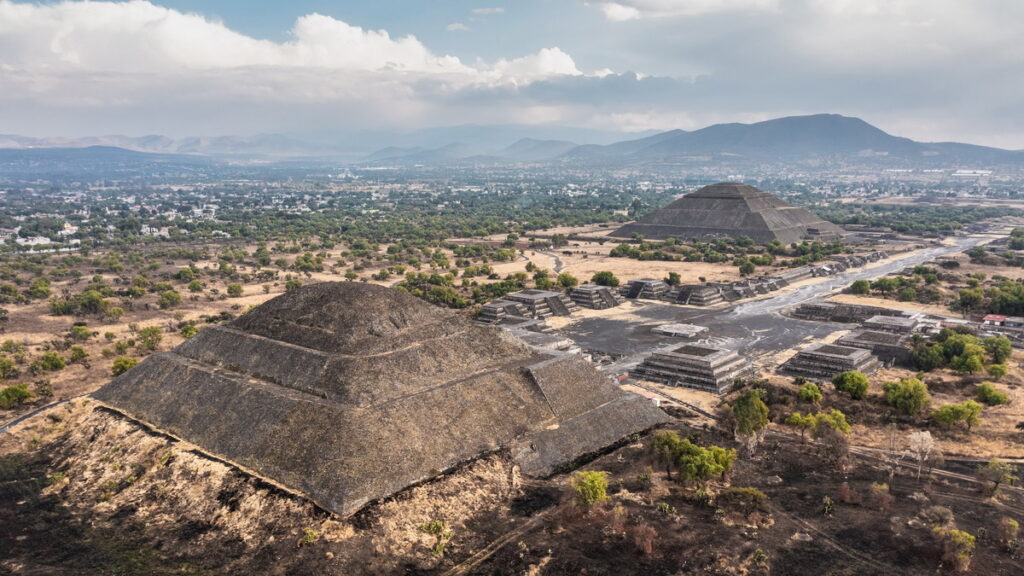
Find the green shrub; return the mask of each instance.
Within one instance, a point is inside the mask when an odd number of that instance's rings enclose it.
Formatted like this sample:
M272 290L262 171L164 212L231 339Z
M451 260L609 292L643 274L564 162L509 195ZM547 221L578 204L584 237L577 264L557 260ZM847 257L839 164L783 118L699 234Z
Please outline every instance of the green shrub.
M166 290L160 294L158 304L161 309L171 308L180 304L182 300L181 294L174 290Z
M980 416L983 409L981 405L971 400L967 400L961 403L943 406L931 414L931 418L940 426L944 428L949 429L955 425L961 423L965 425L968 431L980 421Z
M979 401L987 405L992 406L1005 404L1009 401L1007 395L997 390L992 383L985 382L976 387L976 396Z
M802 385L799 390L797 396L800 401L814 404L818 404L823 400L823 395L820 388L814 382L807 382Z
M600 271L592 275L591 282L598 285L613 287L617 287L620 283L619 279L610 271Z
M903 378L898 381L884 383L883 389L887 403L904 414L913 416L925 412L930 405L931 399L926 384L917 378Z
M120 357L115 359L112 365L112 376L118 376L126 372L133 367L138 364L138 360L130 357Z
M58 371L64 368L66 365L65 359L55 352L50 351L44 353L37 361L42 368L49 371Z
M588 507L607 500L607 473L602 471L578 471L573 476L571 480L571 486L574 488L576 503L582 506Z
M32 398L32 394L28 389L28 384L21 384L17 385L9 386L0 391L0 408L9 409L17 406Z
M836 390L848 393L852 399L859 400L865 397L869 389L869 382L866 376L862 373L858 371L846 371L836 375L832 382Z

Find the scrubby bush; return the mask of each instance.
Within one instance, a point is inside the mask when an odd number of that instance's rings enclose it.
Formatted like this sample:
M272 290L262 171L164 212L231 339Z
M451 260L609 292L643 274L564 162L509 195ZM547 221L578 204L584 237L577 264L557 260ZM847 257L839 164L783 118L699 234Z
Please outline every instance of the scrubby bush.
M42 369L49 371L58 371L63 369L66 365L65 359L55 352L50 351L44 353L37 361Z
M17 406L27 401L32 398L32 394L28 389L27 384L20 384L6 387L0 390L0 408L5 409L9 409Z
M161 309L166 309L180 304L182 300L181 294L174 290L166 290L159 295L158 304Z
M865 397L869 389L869 382L866 376L862 373L858 371L846 371L835 376L832 382L837 391L842 391L848 393L852 399L859 400Z
M997 380L1000 380L1008 374L1008 368L1006 364L992 364L985 369L988 375Z
M975 550L976 540L975 536L960 530L936 527L934 531L943 548L943 562L948 564L958 571L968 571Z
M930 405L931 399L926 384L917 378L903 378L898 381L888 382L883 385L883 389L887 403L895 408L901 413L912 416L924 413Z
M591 282L598 285L613 287L619 286L620 282L613 272L609 271L600 271L592 275Z
M1002 405L1007 403L1008 399L1007 395L997 390L992 383L985 382L976 387L976 397L980 402L990 406Z
M737 510L747 516L754 512L759 512L766 513L769 511L768 504L768 498L765 493L758 489L753 487L732 487L724 490L717 496L717 504L722 507L729 509Z
M800 401L814 404L818 404L823 400L823 395L820 388L814 382L805 382L800 388L797 395Z
M126 372L133 367L138 364L138 360L130 357L119 357L114 360L111 371L113 376L118 376Z
M577 504L585 507L589 507L593 505L607 500L607 473L602 471L578 471L573 476L571 480L571 485L575 493L575 500Z
M983 409L981 405L976 402L969 400L956 404L944 406L935 411L931 414L931 418L940 426L946 429L951 429L954 425L963 423L969 432L980 420L980 416Z
M143 351L155 351L163 339L161 327L157 326L148 326L148 327L141 329L138 334L138 338L137 347Z

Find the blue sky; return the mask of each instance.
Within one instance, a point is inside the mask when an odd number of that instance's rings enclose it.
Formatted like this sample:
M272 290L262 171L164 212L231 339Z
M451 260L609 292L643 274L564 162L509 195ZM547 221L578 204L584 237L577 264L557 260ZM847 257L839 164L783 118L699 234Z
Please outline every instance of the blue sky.
M129 2L0 0L0 132L32 135L163 134L177 136L311 131L403 130L459 124L559 125L618 131L693 129L719 122L751 122L786 115L831 112L860 117L893 133L925 141L953 140L1024 149L1024 44L1014 23L1024 21L1024 1L1006 0L531 0L495 2L405 0L343 1L134 0Z

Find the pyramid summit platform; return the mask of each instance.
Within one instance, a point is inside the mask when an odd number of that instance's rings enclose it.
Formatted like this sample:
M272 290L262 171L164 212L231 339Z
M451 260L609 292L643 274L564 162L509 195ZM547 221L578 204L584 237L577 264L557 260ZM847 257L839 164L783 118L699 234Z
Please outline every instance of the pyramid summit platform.
M784 244L806 241L832 241L842 238L843 230L802 208L791 206L779 198L752 186L731 182L725 182L707 186L685 196L631 224L627 224L611 234L612 237L631 238L636 233L649 240L665 240L673 237L682 240L706 240L725 237L735 238L748 237L758 243L766 244L776 240Z

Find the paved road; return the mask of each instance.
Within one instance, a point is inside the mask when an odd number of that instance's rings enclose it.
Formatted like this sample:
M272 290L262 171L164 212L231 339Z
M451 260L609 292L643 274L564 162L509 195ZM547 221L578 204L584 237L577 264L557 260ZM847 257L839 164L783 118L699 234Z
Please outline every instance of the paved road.
M643 321L602 318L584 319L565 328L563 332L582 348L622 356L619 360L601 368L612 374L625 373L656 349L681 340L655 334L650 330L659 324L671 322L692 323L710 328L710 336L697 342L736 350L753 360L783 350L799 347L802 343L823 337L839 329L836 324L806 321L779 315L781 311L805 302L821 299L840 291L855 280L873 278L892 273L946 254L961 252L989 240L982 237L962 237L952 246L939 246L890 261L839 274L827 280L763 299L739 303L730 307L715 309L703 309L646 301L633 313Z

